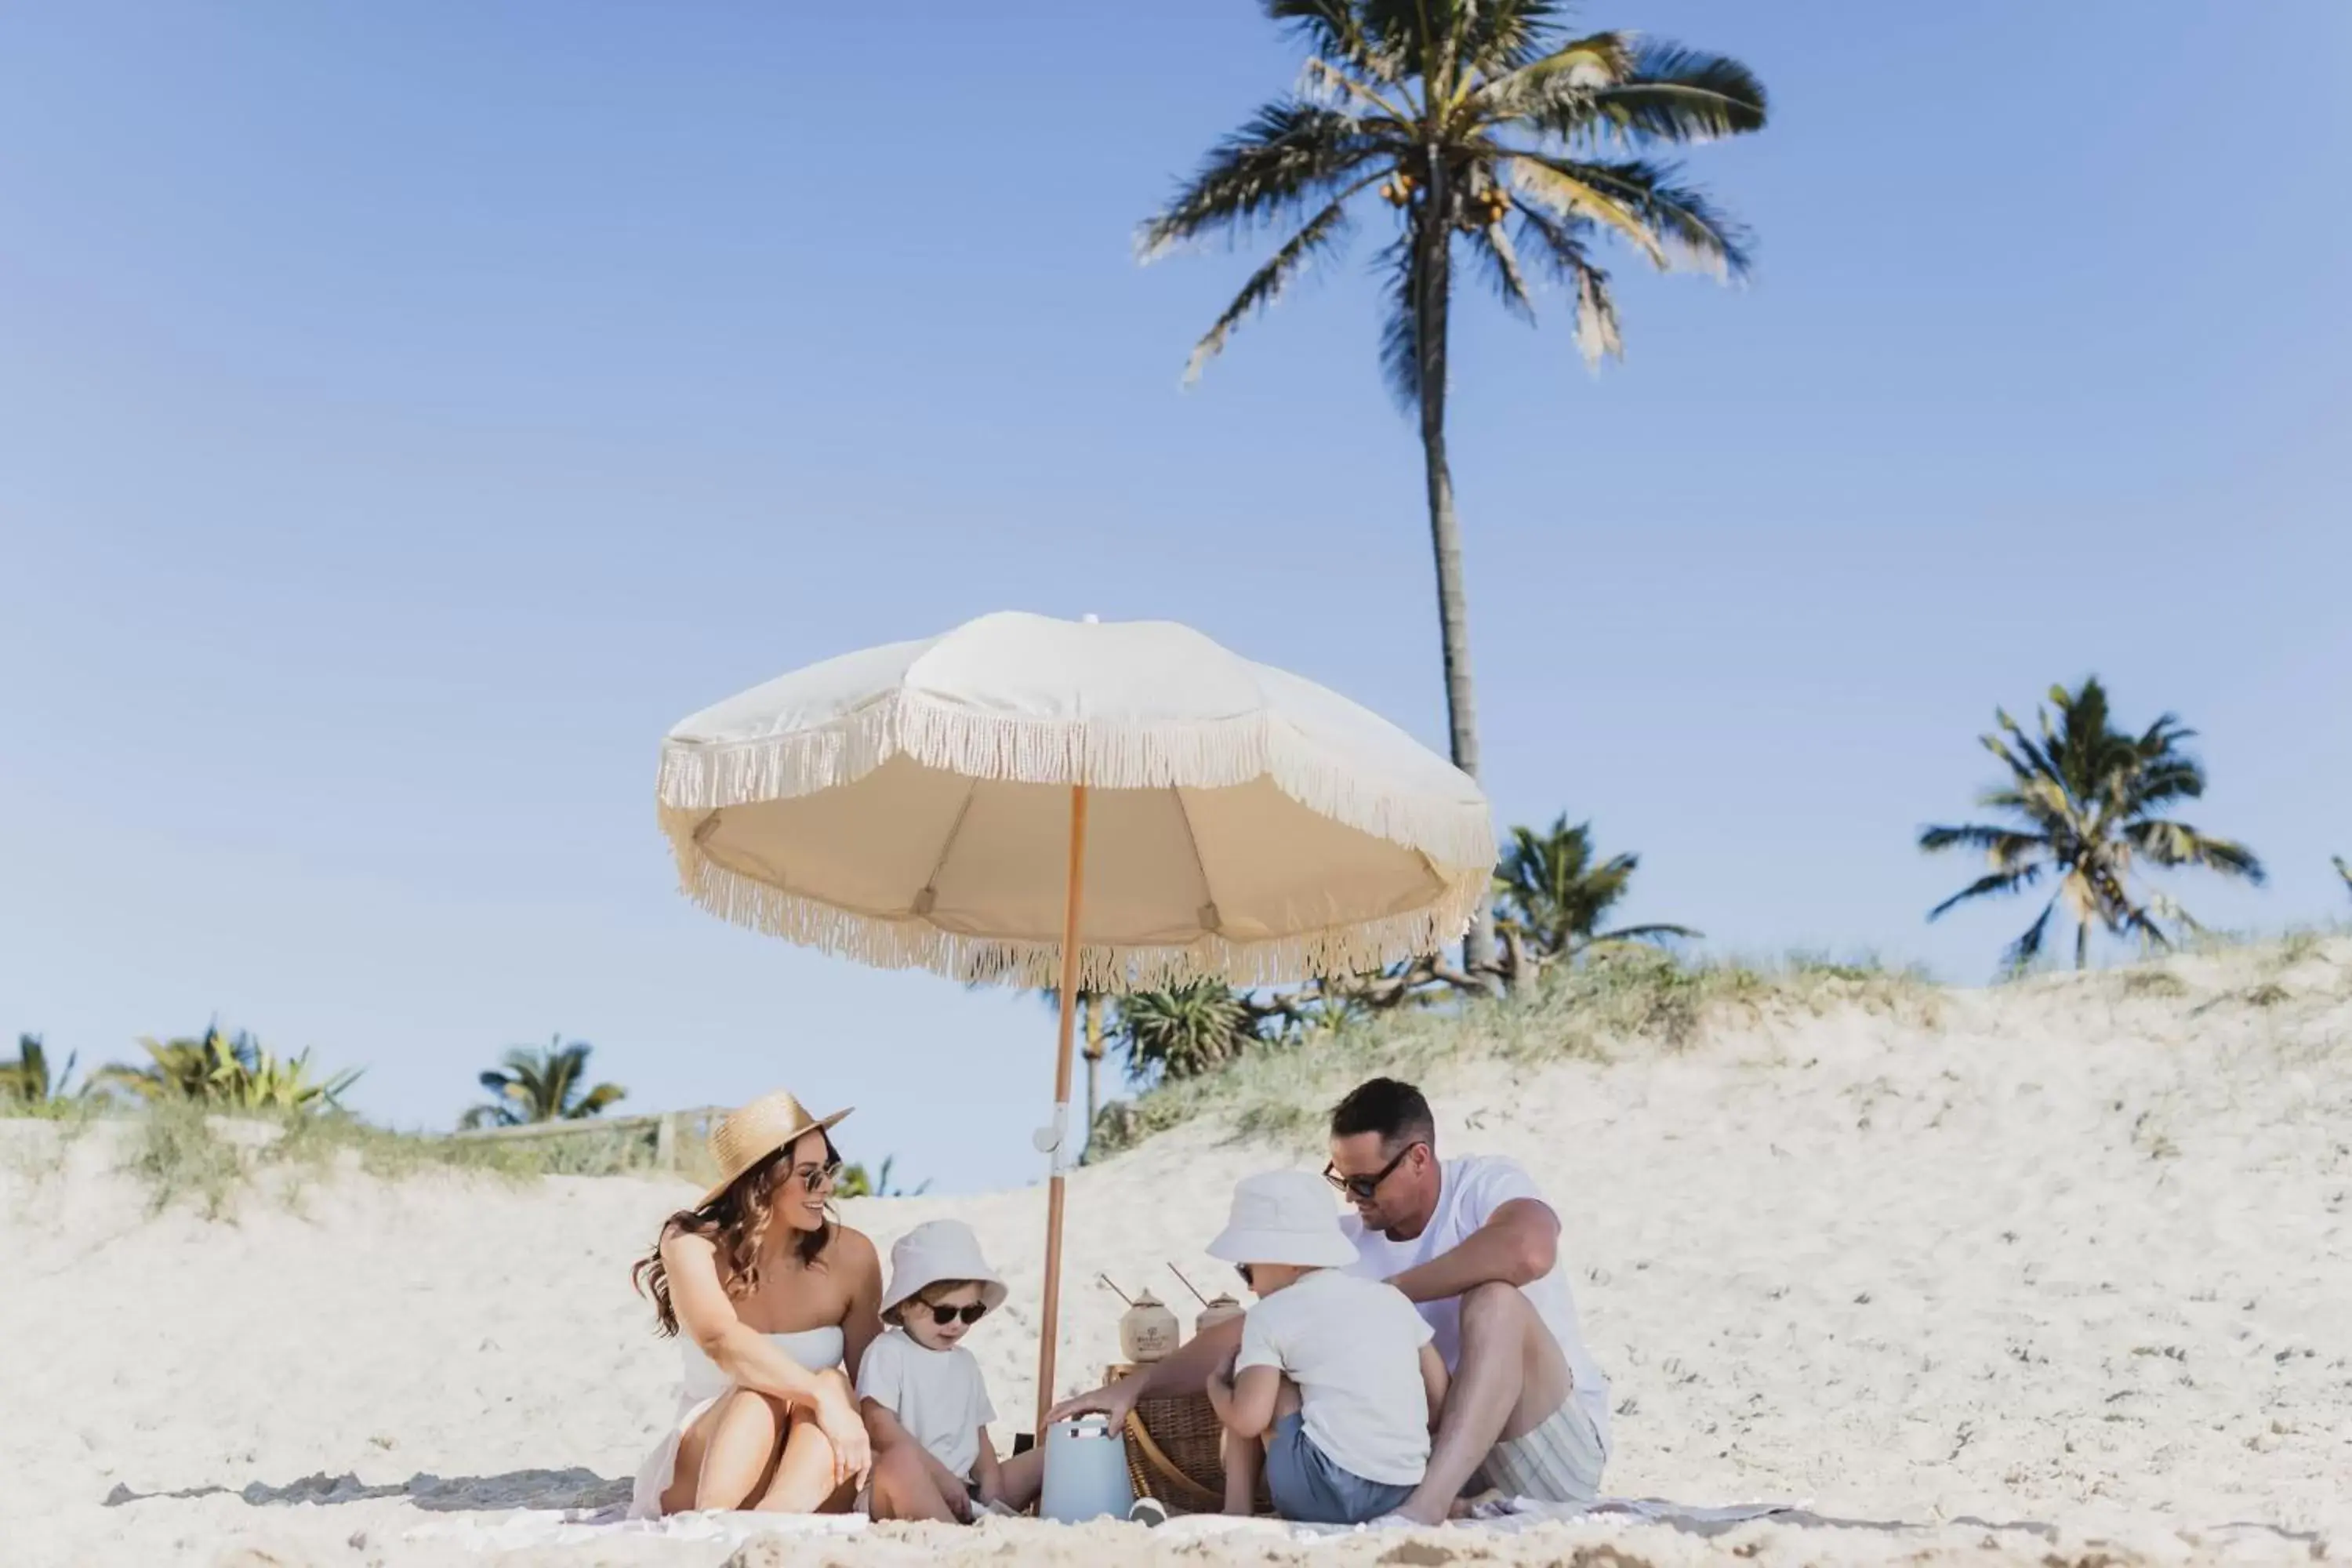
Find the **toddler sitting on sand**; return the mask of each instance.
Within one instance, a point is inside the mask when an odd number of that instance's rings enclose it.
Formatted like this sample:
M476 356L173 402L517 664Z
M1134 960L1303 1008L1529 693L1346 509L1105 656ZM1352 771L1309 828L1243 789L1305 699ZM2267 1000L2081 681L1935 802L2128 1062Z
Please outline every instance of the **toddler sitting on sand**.
M1003 1301L1007 1289L990 1268L970 1227L951 1219L919 1224L896 1243L880 1314L890 1328L868 1346L859 1368L856 1391L877 1460L892 1448L912 1448L922 1462L878 1468L866 1510L876 1519L970 1521L977 1507L1018 1513L1036 1500L1042 1480L1042 1458L1035 1449L999 1462L986 1427L995 1415L979 1363L961 1342L972 1325Z
M1228 1226L1209 1247L1211 1256L1234 1263L1259 1300L1248 1310L1232 1373L1213 1376L1207 1393L1226 1431L1226 1512L1249 1513L1256 1483L1256 1440L1264 1436L1266 1484L1276 1511L1285 1521L1361 1524L1397 1510L1421 1482L1447 1385L1447 1371L1433 1342L1433 1331L1409 1300L1392 1286L1344 1272L1357 1259L1321 1179L1304 1172L1278 1172L1244 1178L1236 1187Z

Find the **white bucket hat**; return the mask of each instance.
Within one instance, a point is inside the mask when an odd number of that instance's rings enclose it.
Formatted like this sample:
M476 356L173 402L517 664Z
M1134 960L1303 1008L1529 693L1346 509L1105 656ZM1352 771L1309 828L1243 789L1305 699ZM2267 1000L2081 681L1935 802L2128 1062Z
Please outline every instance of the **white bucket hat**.
M880 1308L881 1316L894 1322L897 1310L929 1286L942 1281L977 1281L982 1287L982 1303L992 1310L1002 1305L1009 1292L989 1265L971 1227L959 1220L939 1219L919 1224L896 1241L891 1251L891 1278Z
M1334 1201L1323 1179L1304 1171L1281 1171L1248 1176L1236 1184L1227 1226L1208 1247L1210 1256L1236 1264L1282 1264L1301 1267L1342 1268L1358 1262L1358 1252L1341 1231Z

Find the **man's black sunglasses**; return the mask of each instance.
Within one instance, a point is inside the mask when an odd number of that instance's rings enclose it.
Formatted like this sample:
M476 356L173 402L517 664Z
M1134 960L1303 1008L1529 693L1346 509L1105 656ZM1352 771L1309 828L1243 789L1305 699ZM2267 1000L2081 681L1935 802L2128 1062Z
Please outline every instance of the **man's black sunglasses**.
M1414 1149L1423 1146L1421 1142L1408 1144L1378 1173L1370 1176L1342 1176L1334 1165L1328 1165L1323 1174L1327 1182L1358 1202L1369 1202L1375 1196L1381 1185L1397 1170Z
M967 1326L975 1324L984 1317L990 1309L983 1303L973 1303L960 1307L927 1302L935 1325L945 1326L960 1318Z

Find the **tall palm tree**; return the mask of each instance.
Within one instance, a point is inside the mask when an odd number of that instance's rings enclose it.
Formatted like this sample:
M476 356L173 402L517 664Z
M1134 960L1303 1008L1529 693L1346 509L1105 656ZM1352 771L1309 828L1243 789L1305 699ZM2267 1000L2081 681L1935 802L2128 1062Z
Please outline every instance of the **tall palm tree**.
M1929 826L1920 836L1919 847L1929 854L1964 847L1985 853L1987 873L1929 912L1930 921L1973 899L2026 891L2053 878L2058 884L2035 921L2004 952L2011 970L2028 967L2040 956L2053 916L2063 902L2075 921L2074 966L2087 968L2089 934L2095 924L2114 935L2135 934L2147 946L2170 947L2175 937L2166 924L2194 931L2196 923L2170 897L2137 887L2132 874L2140 861L2164 869L2195 865L2260 886L2266 874L2252 850L2163 814L2178 801L2200 797L2207 783L2203 768L2181 747L2195 734L2168 712L2137 737L2112 726L2107 693L2095 676L2073 692L2054 686L2049 695L2057 717L2042 709L2037 742L2004 711L1997 711L1998 731L1980 739L2009 770L2011 781L1980 793L1979 805L2010 814L2012 824Z
M1599 930L1609 910L1625 896L1639 862L1636 854L1620 853L1595 866L1589 823L1570 826L1564 813L1544 832L1516 826L1496 871L1496 893L1500 913L1499 929L1518 940L1539 963L1572 956L1595 942L1698 937L1701 933L1676 924L1653 923Z
M1376 195L1392 208L1391 241L1381 257L1391 293L1381 357L1398 401L1419 415L1454 763L1475 777L1478 753L1460 530L1446 449L1449 321L1455 248L1461 246L1509 313L1532 322L1536 309L1528 267L1548 274L1570 291L1577 344L1590 364L1622 352L1607 273L1593 261L1592 241L1608 234L1660 268L1691 266L1730 279L1748 268L1744 232L1666 165L1631 154L1642 148L1697 142L1762 128L1767 114L1763 87L1739 62L1613 31L1566 37L1557 0L1263 0L1267 16L1297 32L1313 51L1300 83L1222 142L1139 237L1146 259L1212 233L1238 237L1277 225L1291 231L1196 345L1188 375L1197 375L1244 320L1273 301L1305 268L1338 250L1359 207ZM1491 928L1482 914L1468 955L1474 967L1491 959Z
M592 1046L584 1042L564 1043L559 1032L543 1051L514 1047L504 1055L502 1068L482 1071L478 1081L496 1097L491 1103L470 1108L461 1120L461 1126L513 1125L594 1117L626 1096L625 1088L609 1082L585 1087Z

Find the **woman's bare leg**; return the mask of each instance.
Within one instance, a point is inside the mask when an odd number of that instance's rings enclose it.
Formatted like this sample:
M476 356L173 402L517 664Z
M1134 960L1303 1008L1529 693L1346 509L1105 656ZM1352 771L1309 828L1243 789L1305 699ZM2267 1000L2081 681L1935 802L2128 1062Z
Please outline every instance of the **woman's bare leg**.
M662 1500L665 1513L688 1509L736 1510L766 1487L778 1466L787 1418L782 1403L748 1389L737 1389L724 1397L682 1437L671 1487ZM673 1508L672 1498L685 1485L688 1493Z
M855 1479L837 1486L834 1479L835 1450L812 1415L797 1411L792 1419L773 1476L754 1506L760 1511L812 1514L846 1511L854 1501L857 1489Z

